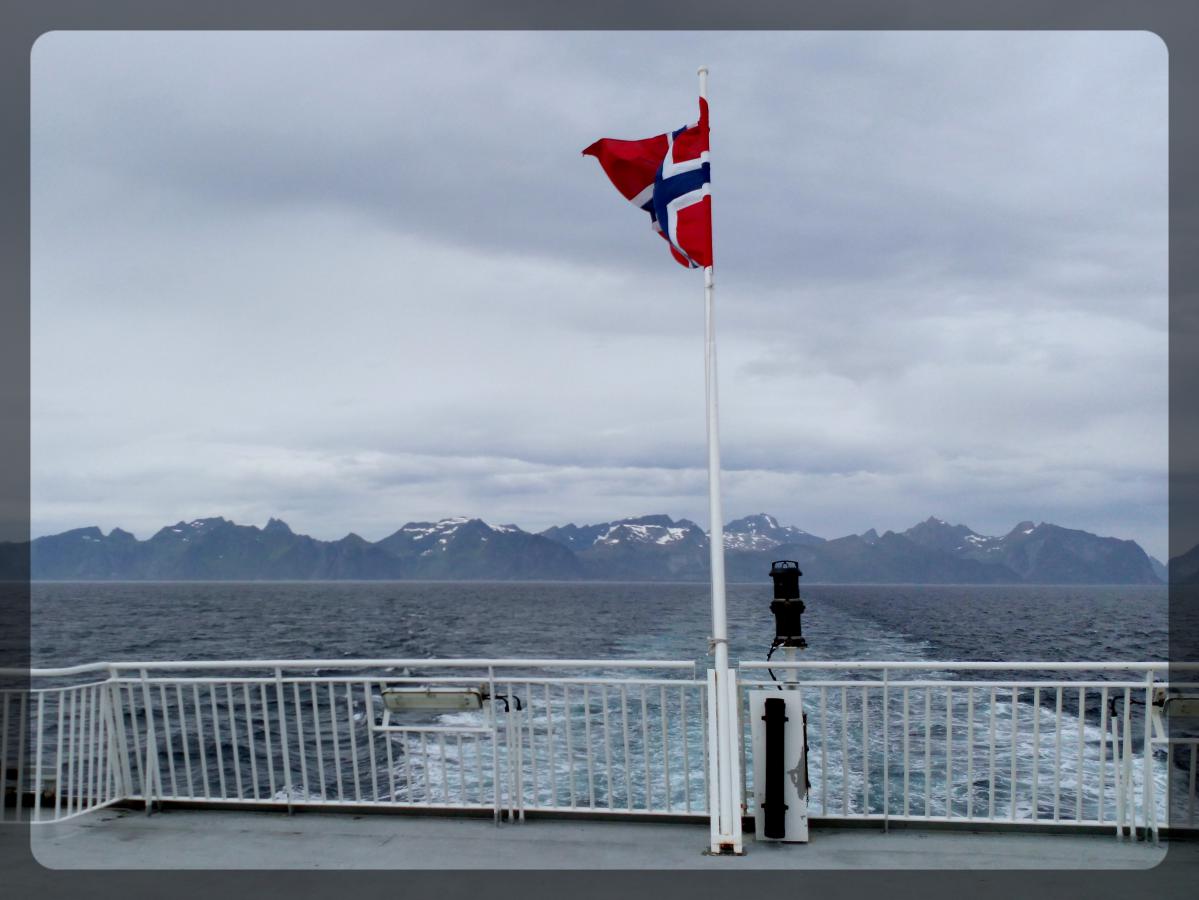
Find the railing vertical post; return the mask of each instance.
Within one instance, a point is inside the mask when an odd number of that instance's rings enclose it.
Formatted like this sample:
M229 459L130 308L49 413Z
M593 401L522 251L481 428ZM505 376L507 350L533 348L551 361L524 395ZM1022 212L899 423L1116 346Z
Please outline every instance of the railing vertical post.
M192 683L192 695L197 745L199 751L200 765L200 772L204 799L210 798L211 792L208 770L206 742L203 723L203 707L201 703L198 683ZM262 686L262 697L264 713L264 723L266 720L266 707L265 686ZM275 793L272 779L271 794Z
M910 689L904 685L902 692L903 713L902 717L903 739L902 743L903 755L903 815L906 819L910 814L910 719Z
M605 804L608 809L613 808L613 795L614 773L613 767L609 715L607 685L601 682L600 689L600 697L602 708L602 728L604 736L605 791Z
M509 705L505 711L505 723L504 738L506 770L505 775L505 788L507 792L507 820L511 824L517 820L518 797L518 771L520 764L517 745L513 738L514 731L518 723L519 710L516 704L516 699L509 684L507 691Z
M338 722L336 695L333 680L328 682L328 701L334 765L334 771L337 790L337 797L339 801L344 800L342 768L337 720ZM410 782L406 782L406 790L409 801L411 798L411 791ZM251 761L253 766L254 756L251 754ZM252 741L252 729L250 735ZM253 778L256 780L256 773Z
M254 709L249 703L249 682L242 682L241 689L241 699L245 701L246 715L246 752L249 756L249 785L251 789L248 794L257 801L258 797L258 748L254 746ZM329 718L333 720L333 739L336 749L337 733L337 709L333 708L333 682L329 682ZM342 782L341 777L342 770L341 757L336 750L332 757L338 761L337 771L338 775L337 788L338 793L337 798L341 799Z
M651 799L652 787L651 787L649 738L648 721L648 709L646 695L647 688L644 684L640 686L641 706L642 743L644 769L644 799L646 812L652 808Z
M110 669L108 683L111 714L113 723L119 763L117 771L119 782L117 792L121 798L126 799L132 795L132 775L124 710L118 676L115 669ZM59 739L61 745L61 727Z
M1054 811L1053 815L1054 821L1059 821L1060 817L1061 795L1061 755L1062 733L1063 699L1063 687L1059 684L1056 689L1055 718L1054 767ZM1079 777L1079 785L1081 788L1081 771Z
M442 803L447 806L452 804L449 791L449 776L446 756L447 752L447 747L444 733L438 733L438 751L441 776L440 783Z
M889 833L889 810L890 806L889 797L889 748L890 742L889 719L889 670L884 666L883 673L883 819L884 833Z
M241 764L240 763L239 739L236 725L235 706L232 687L232 682L226 682L226 690L225 694L227 706L227 713L235 779L234 783L238 799L243 797Z
M34 804L33 821L40 821L41 814L42 782L43 728L44 704L44 691L39 691L37 697L36 726L34 772ZM22 802L18 790L18 803Z
M847 817L849 813L850 790L848 737L848 723L849 717L848 694L847 685L841 684L841 731L842 793L842 814Z
M105 762L102 770L104 779L103 798L104 802L113 801L116 797L114 769L119 772L117 752L110 691L106 684L100 684L100 712L103 724Z
M996 760L996 743L997 691L995 687L990 687L988 750L989 761L988 766L988 819L995 819L995 782Z
M160 804L163 792L159 767L159 753L147 669L141 668L140 673L144 705L146 714L146 783L145 807L147 816L151 813L154 792L157 787Z
M365 738L367 742L368 752L368 760L371 771L372 801L377 801L379 796L378 777L374 733L371 729L374 725L373 700L373 685L371 681L363 681L364 699L364 712L366 728ZM301 747L300 752L304 752Z
M967 761L966 794L966 815L968 819L973 818L974 770L974 688L968 684L966 688L967 696L967 720L966 739Z
M1099 765L1098 808L1097 815L1098 821L1103 822L1106 805L1107 761L1108 719L1108 689L1105 685L1101 690L1100 697L1100 722Z
M924 770L925 818L931 817L931 728L932 712L931 699L932 687L925 687L925 730L924 753Z
M870 750L868 740L868 686L863 686L861 706L862 742L861 764L862 776L862 817L868 817L870 813Z
M666 811L671 813L673 804L670 759L669 721L668 717L666 689L664 685L659 688L659 696L661 728L662 739Z
M595 750L591 742L591 684L583 683L583 741L588 749L588 809L594 810L596 806L596 784L595 761Z
M1124 839L1124 803L1123 780L1119 726L1119 720L1115 712L1113 699L1113 705L1110 718L1110 727L1112 747L1112 755L1115 830L1117 838Z
M57 820L62 810L62 748L62 734L62 720L66 711L67 699L65 690L59 690L59 702L54 704L58 707L58 725L54 732L54 816ZM4 727L6 737L8 729L8 694L0 694L4 698L5 712L5 722ZM0 820L4 815L4 810L0 809Z
M172 732L169 716L169 702L167 696L165 684L160 684L159 697L163 712L163 723L166 753L168 762L168 773L172 783L172 796L177 798L179 793L176 769L174 759Z
M92 687L94 717L92 729L92 768L91 779L93 799L95 803L101 802L101 792L102 786L99 779L103 758L102 743L103 735L101 715L102 697L102 691L96 687Z
M396 782L393 743L392 734L384 733L384 742L386 750L386 758L388 775L389 793L389 802L396 802L398 795L398 790ZM389 712L385 710L383 719L383 723L386 725L388 721Z
M71 699L68 717L67 761L67 772L65 784L66 806L67 816L71 815L78 810L74 809L76 798L73 789L75 781L75 761L77 752L76 743L76 724L77 692L74 688L70 692ZM63 785L59 785L59 789L63 790Z
M478 802L481 807L484 803L483 796L483 786L484 782L482 748L482 736L476 736L474 740L476 775L476 779Z
M1123 838L1126 829L1130 838L1137 838L1134 828L1137 822L1134 809L1132 813L1132 827L1129 827L1129 816L1128 803L1130 796L1128 790L1129 771L1128 760L1132 753L1132 745L1129 741L1128 712L1130 707L1128 688L1123 691L1123 711L1120 715L1120 721L1111 716L1111 760L1116 763L1116 834Z
M716 670L710 668L708 672L707 693L708 726L706 738L708 749L708 757L713 761L712 770L718 770L715 762L719 756L717 740L717 730L713 724L716 719L716 700L718 688ZM710 849L712 853L718 853L720 849L721 826L720 815L722 806L719 781L719 777L708 777L708 800L710 827Z
M292 783L288 743L289 739L286 720L282 670L276 666L275 671L275 680L279 737L281 750L281 758L283 770L284 789L287 799L287 807L288 815L293 815Z
M14 817L16 821L21 821L23 806L23 789L27 778L25 765L29 709L28 704L29 695L27 691L21 691L18 712L18 736L16 778L16 805L14 811ZM7 760L4 760L5 776L7 775Z
M528 704L520 703L515 705L514 713L515 717L514 724L516 762L515 771L516 778L515 798L519 820L523 823L526 819L525 814L524 752L523 721ZM515 699L517 694L513 684L510 680L506 692ZM422 735L422 750L424 745ZM426 761L426 774L428 770Z
M1017 779L1018 769L1017 740L1019 723L1018 716L1019 689L1017 685L1012 685L1011 716L1010 757L1009 792L1009 817L1011 821L1015 821L1017 817Z
M570 789L570 809L576 809L576 802L575 764L573 754L573 740L572 736L573 726L569 689L569 685L563 685L563 698L565 722L565 733Z
M1039 806L1039 783L1041 763L1040 716L1040 686L1035 686L1033 690L1033 702L1032 706L1033 718L1033 751L1032 755L1033 767L1033 774L1031 786L1031 797L1032 817L1034 821L1040 819Z
M684 808L687 813L691 813L691 784L690 745L690 733L686 703L687 687L680 687L679 691L680 701L680 720L682 732L683 772ZM588 744L590 747L590 740L588 736ZM590 769L590 755L589 757L589 771Z
M1174 743L1167 739L1166 748L1166 771L1164 804L1166 825L1169 829L1171 822L1171 814L1173 803L1173 793L1172 786L1174 779L1174 768L1175 762Z
M224 763L223 740L220 725L220 719L216 695L216 684L209 684L209 694L215 755L220 799L227 799L227 784Z
M330 798L325 789L325 749L320 728L320 704L318 697L320 686L319 682L313 682L309 698L312 702L312 729L317 737L317 776L320 780L320 798L322 802ZM229 701L229 707L233 709L233 701ZM337 760L334 765L341 765L341 761ZM241 791L240 781L237 790ZM240 771L236 778L241 778ZM394 799L394 790L391 797ZM389 738L387 744L391 744Z
M697 704L700 722L699 737L703 780L702 787L706 791L711 781L711 765L709 756L710 750L708 719L708 693L711 687L706 684L701 684L698 693ZM710 813L714 807L710 803L710 798L705 796L704 801L706 810Z
M301 786L303 797L305 802L309 801L310 795L307 771L307 752L302 720L303 712L301 703L299 682L293 681L293 693L296 722L296 730L297 746L300 759L301 777ZM373 723L373 715L368 719L368 723ZM387 744L390 750L390 738Z
M73 792L77 798L77 812L85 812L86 802L86 795L85 791L88 759L88 730L90 715L88 691L86 687L78 687L77 691L79 698L79 713L76 778L72 786Z
M1151 717L1154 682L1153 670L1146 670L1143 722L1143 740L1142 763L1143 775L1142 798L1145 826L1145 839L1149 840L1151 832L1155 845L1159 840L1156 810L1156 784L1153 776L1152 755L1152 734Z
M84 715L81 721L81 748L79 790L82 807L85 811L90 807L89 786L94 765L92 755L94 748L94 740L95 704L92 690L85 686L81 691Z
M321 801L327 801L323 750L322 729L319 714L318 696L319 692L319 683L313 682L310 687L310 698L312 710L316 749L316 756L318 767L318 776L320 785Z
M744 787L748 781L747 774L746 739L742 731L745 719L745 693L736 685L734 691L736 698L736 728L732 735L733 739L737 742L738 752L738 777L737 788L740 801L735 807L738 816L748 813L747 799L744 794ZM798 674L796 670L791 670L792 681L797 680ZM737 676L734 672L734 683Z
M1117 733L1122 735L1121 739L1119 771L1119 797L1118 812L1122 829L1127 829L1128 836L1135 841L1136 837L1135 824L1135 808L1129 809L1132 800L1131 787L1131 722L1130 718L1131 706L1131 694L1129 688L1124 689L1122 720Z
M1081 821L1083 817L1083 776L1085 760L1085 748L1084 744L1086 725L1086 688L1082 686L1079 690L1078 702L1079 720L1076 766L1078 774L1077 779L1075 813L1075 821Z
M550 784L550 807L557 807L557 773L554 752L555 745L553 723L553 711L550 682L544 683L547 724L547 733L546 737L547 751L547 771ZM645 701L643 688L642 698L643 718L643 735L645 732ZM647 792L648 790L648 780L649 766L647 754L646 760ZM648 737L644 741L645 751L648 755ZM530 685L530 696L533 689Z
M828 771L828 717L827 713L828 705L827 698L828 690L827 686L821 685L820 690L820 729L821 751L821 815L828 815L828 794L827 790L829 778Z
M953 694L951 686L946 686L946 806L945 810L947 819L951 819L953 815L953 710Z
M487 668L488 688L488 694L490 698L488 720L492 730L492 765L493 795L493 821L496 826L500 825L502 808L502 792L499 763L499 730L496 718L496 689L493 665ZM408 799L411 800L411 784L406 785ZM405 756L407 749L405 745Z
M628 710L627 687L623 682L620 686L620 693L623 748L623 771L626 794L626 809L631 812L633 808L631 770ZM534 755L534 780L536 777L536 763Z
M532 795L532 804L535 809L540 806L540 781L538 775L538 757L536 741L535 718L535 685L530 681L526 686L526 692L528 716L528 740L530 760ZM626 708L625 713L625 775L627 784L629 779L628 760L628 725ZM622 687L622 701L627 707L627 700Z
M521 823L525 821L524 742L524 726L523 721L528 704L521 703L515 705L514 713L515 717L513 730L515 739L516 764L515 768L516 782L514 797L517 805L517 814ZM508 681L507 692L511 697L516 698L517 694L513 683ZM422 750L424 745L422 735Z

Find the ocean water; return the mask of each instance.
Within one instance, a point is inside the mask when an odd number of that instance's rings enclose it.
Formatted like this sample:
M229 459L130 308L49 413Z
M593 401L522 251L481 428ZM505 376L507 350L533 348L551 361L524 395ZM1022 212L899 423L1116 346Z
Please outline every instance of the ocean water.
M705 661L710 624L710 594L704 584L333 582L231 583L44 583L33 586L31 627L34 665L51 666L103 660L389 657L645 657ZM1168 649L1166 587L944 586L814 586L804 588L806 659L941 660L1164 660ZM728 612L731 660L763 659L773 633L768 585L729 585Z
M31 624L34 665L48 667L88 662L265 658L396 658L495 657L679 659L706 666L711 600L704 584L328 582L248 583L42 583L34 587ZM956 814L990 805L1022 816L1093 815L1115 803L1103 754L1101 693L1055 692L980 688L893 690L884 712L882 698L838 689L804 689L813 747L809 761L814 805L868 812ZM804 588L806 660L999 661L1156 661L1168 658L1166 587L946 586L812 586ZM676 804L702 804L703 715L697 694L685 711L657 688L587 694L559 685L525 692L523 755L521 789L532 803L550 804L569 793L599 807L660 803L668 789ZM395 738L377 744L386 763L359 754L360 769L334 765L330 748L314 746L307 735L308 773L294 772L316 797L361 790L379 799L434 799L458 789L483 798L492 788L487 746ZM195 768L181 752L183 713L229 722L259 763L258 783L237 784L238 796L278 796L278 785L268 781L269 721L279 711L272 693L263 688L261 698L213 689L202 697L179 696L172 718L175 766ZM731 660L764 659L773 631L770 583L728 587ZM363 729L368 698L347 688L344 695L296 686L295 707ZM981 754L993 719L1001 764L987 779L967 775L972 753ZM577 749L589 742L604 749L604 764L586 776L562 752L568 731ZM481 714L430 715L430 725L482 725ZM1026 791L1030 764L1056 793ZM905 782L894 760L908 752L918 761ZM669 758L672 781L650 778ZM1077 675L1098 682L1126 676L1097 672ZM1002 680L1003 668L963 677ZM1165 760L1155 760L1154 780L1166 778ZM314 770L322 759L329 765L318 787ZM901 731L905 707L912 716L911 728ZM1020 681L1051 674L1022 672ZM1014 791L1009 773L1020 767Z

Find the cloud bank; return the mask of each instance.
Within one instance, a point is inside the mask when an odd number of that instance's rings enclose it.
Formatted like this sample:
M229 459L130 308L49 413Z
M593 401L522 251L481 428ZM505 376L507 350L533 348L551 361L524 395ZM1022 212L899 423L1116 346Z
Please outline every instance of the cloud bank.
M598 136L642 137L684 124L694 115L696 64L710 65L725 510L732 516L765 510L820 535L905 526L931 513L995 533L1027 517L1139 540L1156 555L1166 555L1167 399L1167 50L1149 33L676 33L669 38L641 33L53 33L33 50L33 533L91 524L149 532L165 522L218 513L259 524L275 514L316 537L381 536L404 521L464 513L529 528L660 511L706 523L701 287L579 151Z

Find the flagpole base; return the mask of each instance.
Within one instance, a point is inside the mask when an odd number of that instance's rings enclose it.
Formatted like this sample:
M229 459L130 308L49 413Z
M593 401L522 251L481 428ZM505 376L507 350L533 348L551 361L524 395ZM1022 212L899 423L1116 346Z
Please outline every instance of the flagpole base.
M722 845L718 850L708 849L703 850L701 855L708 856L732 856L739 857L747 855L744 848L738 849L732 844Z

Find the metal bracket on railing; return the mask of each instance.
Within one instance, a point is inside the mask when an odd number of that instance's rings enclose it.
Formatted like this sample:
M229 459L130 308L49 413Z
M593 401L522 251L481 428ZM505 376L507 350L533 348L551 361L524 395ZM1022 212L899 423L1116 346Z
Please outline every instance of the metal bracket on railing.
M1180 719L1187 718L1199 718L1199 693L1179 692L1170 694L1165 686L1159 686L1154 689L1152 704L1155 713L1166 718Z
M507 698L499 697L492 699L487 684L472 687L440 686L392 687L381 686L380 694L384 707L384 712L378 723L371 714L368 721L369 730L376 733L409 733L416 732L439 733L493 733L499 730L493 714L490 726L437 726L424 724L392 725L392 713L415 712L459 712L482 711L485 702L503 699L507 710L509 705Z

